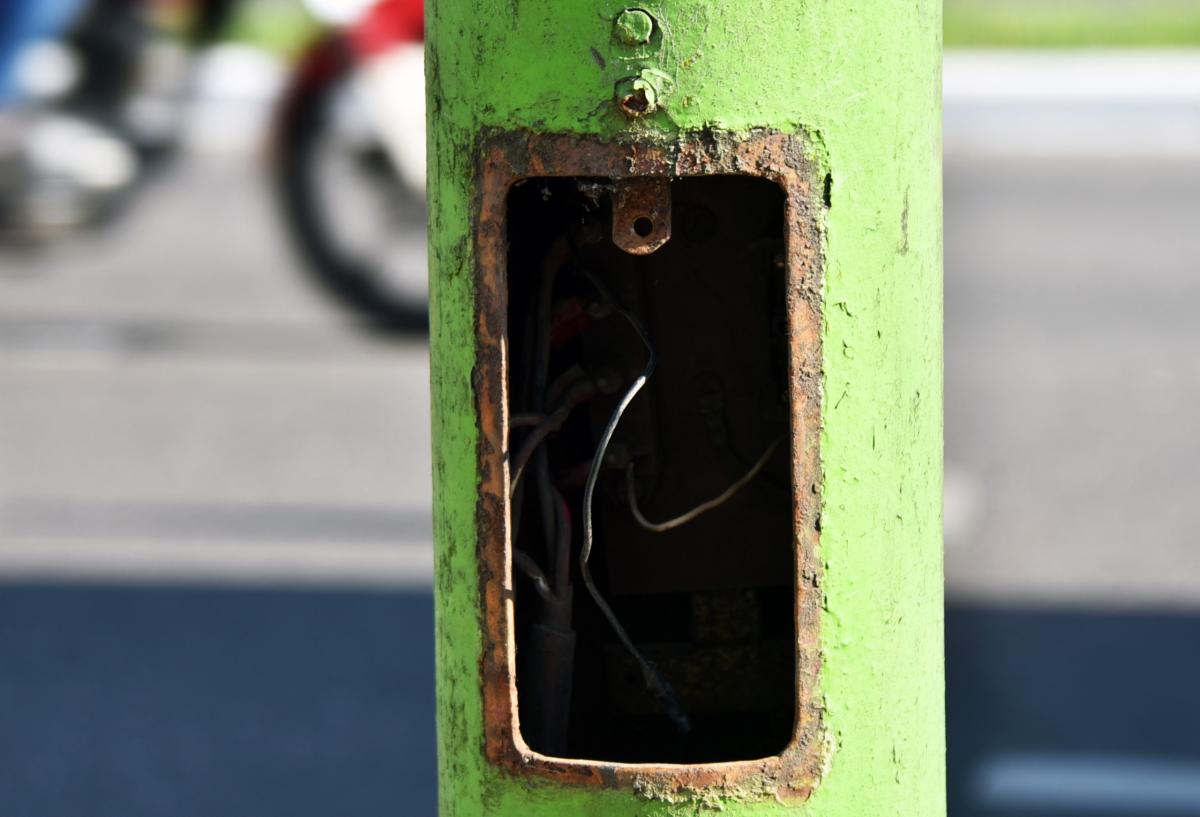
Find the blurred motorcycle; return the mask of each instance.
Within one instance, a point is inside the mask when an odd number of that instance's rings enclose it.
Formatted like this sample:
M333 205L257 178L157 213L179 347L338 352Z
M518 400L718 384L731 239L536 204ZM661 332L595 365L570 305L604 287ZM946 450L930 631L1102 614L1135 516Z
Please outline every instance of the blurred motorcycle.
M273 180L284 225L312 280L329 296L380 329L403 332L426 331L428 324L425 187L425 138L423 56L423 4L421 0L307 0L308 11L325 24L325 32L302 54L281 102L273 129Z
M301 268L324 293L378 329L423 332L428 324L425 223L423 4L420 0L305 0L311 14L324 26L296 63L271 125L270 175L283 226L300 256ZM0 0L0 245L42 246L65 234L110 222L173 155L180 141L181 117L191 94L196 53L219 39L238 0ZM155 25L154 10L182 11L186 24L173 33Z
M43 246L61 235L109 222L132 198L135 191L165 165L177 147L182 106L189 91L191 54L212 43L223 28L237 0L187 0L187 23L181 32L170 32L154 18L161 4L142 0L4 0L0 15L0 239L6 246Z

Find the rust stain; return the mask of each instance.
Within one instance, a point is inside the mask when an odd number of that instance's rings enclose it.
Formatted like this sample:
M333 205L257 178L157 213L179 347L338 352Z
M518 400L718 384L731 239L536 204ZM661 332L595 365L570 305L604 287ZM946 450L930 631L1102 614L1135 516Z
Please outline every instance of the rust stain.
M612 231L612 240L617 247L631 254L642 255L653 253L669 241L671 236L671 195L669 179L662 177L637 177L617 180L614 185Z
M476 520L484 649L481 658L485 751L488 760L515 775L535 775L564 783L629 789L652 799L705 799L711 795L805 801L819 782L826 758L818 686L822 566L818 554L820 467L821 184L801 137L762 130L743 137L708 131L671 143L624 144L573 136L506 131L481 140L475 209L476 245L476 368L473 374L479 432L477 454L479 481ZM611 763L551 757L532 751L521 737L515 685L510 523L505 442L508 435L507 401L506 202L510 186L520 179L541 176L603 177L633 194L627 206L670 200L657 189L669 191L668 180L679 176L746 174L769 178L786 192L787 295L789 310L789 363L796 605L796 720L789 745L778 755L762 759L689 765ZM637 177L658 177L651 184Z

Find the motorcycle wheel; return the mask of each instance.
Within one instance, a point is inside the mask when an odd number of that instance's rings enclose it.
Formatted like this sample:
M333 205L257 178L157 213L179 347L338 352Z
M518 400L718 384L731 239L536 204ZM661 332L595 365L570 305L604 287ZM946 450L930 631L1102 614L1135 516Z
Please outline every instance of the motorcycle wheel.
M426 210L423 196L403 184L370 128L354 94L351 59L344 57L325 64L324 70L309 72L288 96L275 127L274 186L286 232L301 257L301 268L322 293L366 321L371 328L397 333L419 333L428 331L427 257L425 247Z

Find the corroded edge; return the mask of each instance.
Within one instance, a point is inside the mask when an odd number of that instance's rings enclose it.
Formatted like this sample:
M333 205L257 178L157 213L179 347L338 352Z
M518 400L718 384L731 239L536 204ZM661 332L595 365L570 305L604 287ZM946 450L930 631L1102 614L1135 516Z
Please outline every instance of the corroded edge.
M473 379L478 427L477 465L479 478L476 523L483 650L480 659L484 722L484 751L488 760L513 774L538 777L563 783L629 789L647 798L665 800L720 796L742 799L805 800L811 795L826 765L826 746L818 685L821 662L819 632L823 595L819 557L821 361L821 181L802 136L766 131L737 136L708 130L668 143L618 143L569 135L544 135L521 131L491 133L480 140L473 217L475 232L476 362ZM791 741L779 755L763 759L690 765L613 763L547 757L531 750L520 735L517 709L507 465L507 368L506 204L509 187L518 179L543 176L586 176L619 179L644 176L676 177L732 174L761 176L777 183L786 193L787 300L789 311L789 364L794 500L796 615L796 720Z

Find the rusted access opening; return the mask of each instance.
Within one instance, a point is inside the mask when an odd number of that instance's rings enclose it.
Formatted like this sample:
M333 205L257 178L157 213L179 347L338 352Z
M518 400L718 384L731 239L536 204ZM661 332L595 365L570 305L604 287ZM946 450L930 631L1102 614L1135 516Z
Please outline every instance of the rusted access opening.
M764 758L784 752L797 725L797 591L790 425L786 197L777 182L754 176L715 175L659 179L533 178L514 182L507 195L507 397L517 718L520 736L532 751L551 757L621 763L706 763Z

